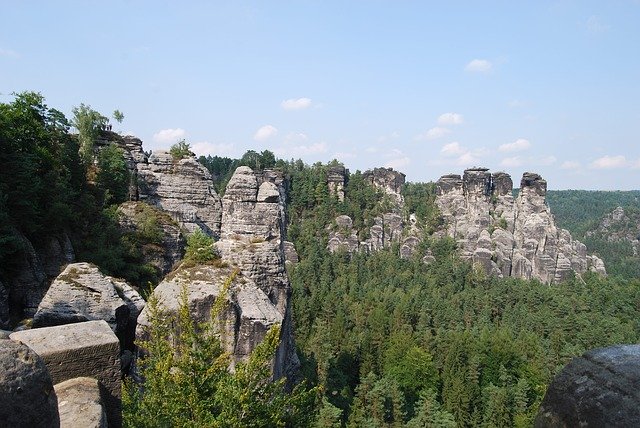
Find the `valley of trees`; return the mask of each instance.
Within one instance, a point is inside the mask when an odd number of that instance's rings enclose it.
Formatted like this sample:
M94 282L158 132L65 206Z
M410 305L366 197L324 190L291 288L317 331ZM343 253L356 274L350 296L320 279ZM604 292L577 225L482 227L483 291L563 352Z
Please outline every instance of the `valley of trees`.
M387 209L384 196L364 180L359 170L349 175L343 202L329 193L326 181L328 165L278 160L270 151L248 152L240 159L210 156L199 158L212 174L221 193L236 167L279 168L288 179L288 239L294 242L301 261L288 267L293 293L295 335L305 388L287 396L280 383L265 385L265 366L275 345L267 340L247 365L233 376L226 371L219 344L193 332L195 327L183 313L175 323L183 323L184 360L174 360L161 330L147 346L157 350L146 375L158 380L156 394L143 401L135 388L127 390L125 419L133 426L224 426L242 405L253 411L254 426L379 427L494 427L531 426L549 381L564 364L587 349L620 343L637 343L640 339L640 276L622 249L585 239L587 231L617 205L637 208L638 192L548 192L548 202L559 223L603 257L612 275L605 278L590 273L553 287L534 281L493 278L457 257L455 241L430 237L439 224L433 183L408 183L405 187L405 217L414 212L425 232L421 252L430 249L436 261L427 265L419 258L401 259L396 246L370 254L329 253L327 223L342 213L351 216L363 240L374 217ZM68 232L79 260L94 262L104 273L121 277L142 288L155 286L161 279L157 271L141 262L141 249L159 241L159 212L151 207L140 212L149 226L137 233L122 232L117 223L117 206L128 199L129 174L121 150L111 145L95 153L91 142L69 132L71 124L60 112L47 106L38 93L22 93L11 103L0 104L0 279L12 275L13 262L22 249L19 233L36 245L57 233ZM190 239L190 247L207 248L207 237L196 235ZM185 396L199 419L185 419ZM154 414L154 409L166 409L170 416ZM158 316L160 329L169 321ZM82 114L93 114L85 105ZM200 403L202 395L212 398Z

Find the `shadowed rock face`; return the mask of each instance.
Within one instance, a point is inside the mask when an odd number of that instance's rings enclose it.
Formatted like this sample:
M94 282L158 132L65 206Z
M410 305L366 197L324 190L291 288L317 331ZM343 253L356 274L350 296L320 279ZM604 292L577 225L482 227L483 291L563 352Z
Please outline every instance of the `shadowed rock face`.
M508 174L500 172L492 174L485 168L475 168L465 171L462 178L458 175L444 175L436 184L436 201L444 220L444 228L438 233L442 236L448 235L456 239L461 249L461 256L482 266L487 273L502 277L510 276L529 279L534 278L546 283L557 283L589 270L605 274L604 265L600 259L586 254L586 247L578 241L573 240L568 231L557 228L545 200L547 183L540 175L528 172L524 173L518 198L512 197L512 180Z
M335 194L339 201L344 201L344 188L346 184L346 178L349 172L350 171L343 166L333 166L328 168L327 175L327 181L330 194Z
M193 157L175 160L170 153L159 151L152 154L149 158L147 163L138 163L137 168L139 179L139 196L141 200L164 210L183 227L191 232L199 228L211 236L218 237L220 232L221 208L221 201L214 189L212 178L208 170Z
M535 427L567 428L572 427L637 427L640 420L640 345L620 345L590 351L579 357L573 359L554 379L549 386L535 421Z
M396 200L400 204L402 201L401 191L404 185L406 176L402 173L394 170L391 168L375 168L372 170L366 171L363 175L364 180L369 182L374 186L382 190Z

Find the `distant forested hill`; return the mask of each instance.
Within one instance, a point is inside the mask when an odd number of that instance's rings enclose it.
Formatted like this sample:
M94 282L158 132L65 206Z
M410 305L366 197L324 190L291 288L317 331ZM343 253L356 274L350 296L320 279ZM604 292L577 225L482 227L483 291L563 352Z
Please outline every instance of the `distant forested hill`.
M627 239L622 238L620 234L620 228L628 228L632 236L634 225L640 224L640 190L628 191L597 191L575 190L564 190L560 191L547 191L547 201L559 226L570 231L573 237L585 243L589 252L594 252L604 260L608 273L612 275L620 275L627 278L640 277L640 255L634 252L632 243ZM626 224L617 224L602 228L602 221L618 207L622 207L627 216Z

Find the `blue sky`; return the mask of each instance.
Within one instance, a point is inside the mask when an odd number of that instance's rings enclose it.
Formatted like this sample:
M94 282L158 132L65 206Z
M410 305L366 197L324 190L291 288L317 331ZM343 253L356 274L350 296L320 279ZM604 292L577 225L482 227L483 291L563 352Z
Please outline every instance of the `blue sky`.
M147 150L166 148L180 138L186 138L197 153L239 157L248 149L274 151L280 158L301 158L309 163L337 158L353 171L388 165L406 173L409 181L431 181L446 173L461 173L465 167L478 166L509 172L517 183L523 171L537 171L548 180L550 189L639 189L640 179L640 0L523 2L513 1L344 1L174 2L112 1L45 2L0 0L0 102L11 101L10 93L28 90L41 91L49 104L70 116L72 107L84 102L106 115L119 108L126 119L114 129L141 137Z

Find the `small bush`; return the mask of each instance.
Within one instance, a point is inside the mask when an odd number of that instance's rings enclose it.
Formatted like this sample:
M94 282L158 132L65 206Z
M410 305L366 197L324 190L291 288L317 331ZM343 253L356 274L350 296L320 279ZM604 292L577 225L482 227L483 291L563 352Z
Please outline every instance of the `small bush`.
M208 263L220 259L214 247L214 242L213 238L207 235L202 230L198 229L196 231L190 234L187 238L187 243L184 260L188 262L197 263Z
M190 144L183 139L182 139L170 147L170 153L175 160L179 160L195 155L191 151Z

